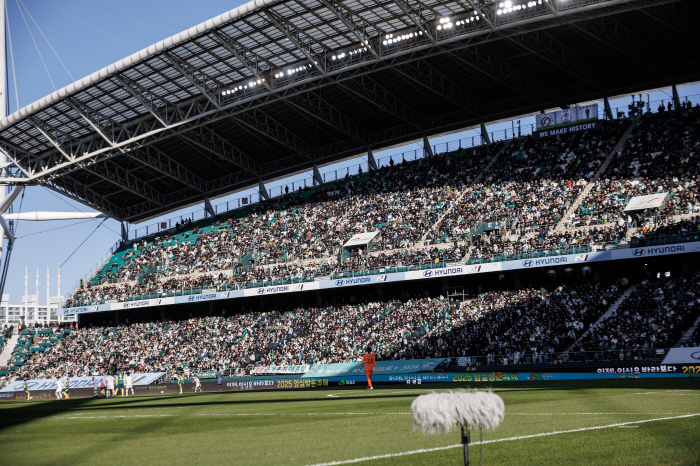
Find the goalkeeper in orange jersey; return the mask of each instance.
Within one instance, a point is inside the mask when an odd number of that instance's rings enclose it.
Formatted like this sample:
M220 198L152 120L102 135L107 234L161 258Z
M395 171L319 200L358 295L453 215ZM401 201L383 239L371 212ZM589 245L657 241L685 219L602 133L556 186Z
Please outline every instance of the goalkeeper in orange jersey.
M375 358L371 353L371 347L367 347L366 352L368 353L363 356L362 363L360 369L364 367L368 385L368 389L373 389L371 378L372 374L376 367L376 362Z

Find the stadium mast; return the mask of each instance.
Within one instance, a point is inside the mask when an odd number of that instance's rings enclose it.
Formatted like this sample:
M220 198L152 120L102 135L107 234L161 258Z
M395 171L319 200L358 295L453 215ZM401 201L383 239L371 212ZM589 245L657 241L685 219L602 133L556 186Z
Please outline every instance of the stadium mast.
M22 185L11 191L8 183L0 183L0 297L4 290L9 264L10 256L14 241L14 222L19 220L34 221L67 220L81 219L104 218L104 214L99 213L69 212L45 212L7 213L16 199L22 191ZM0 49L2 53L0 57L0 120L6 118L9 110L7 68L6 27L8 19L5 0L0 0ZM9 172L10 165L14 165L6 156L0 165L0 171ZM38 303L38 270L37 272L37 307ZM7 238L7 247L5 248L5 238ZM10 220L9 227L5 220Z

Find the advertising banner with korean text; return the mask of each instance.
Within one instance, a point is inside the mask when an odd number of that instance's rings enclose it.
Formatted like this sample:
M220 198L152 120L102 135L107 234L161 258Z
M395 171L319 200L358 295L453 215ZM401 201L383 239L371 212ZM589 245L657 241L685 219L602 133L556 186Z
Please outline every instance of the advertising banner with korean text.
M377 366L374 373L378 375L385 374L414 373L424 371L431 371L445 359L443 358L434 358L432 359L400 360L384 361L378 361ZM302 378L313 377L345 376L354 375L364 375L364 369L360 369L361 362L353 362L351 363L319 364L314 364Z

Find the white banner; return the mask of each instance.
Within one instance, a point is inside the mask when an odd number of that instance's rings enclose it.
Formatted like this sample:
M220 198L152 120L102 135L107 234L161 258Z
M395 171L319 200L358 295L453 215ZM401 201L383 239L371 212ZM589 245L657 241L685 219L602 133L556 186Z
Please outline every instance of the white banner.
M257 366L251 371L251 375L258 375L281 374L303 374L309 371L310 365L301 364L299 365L281 365Z
M631 198L624 211L632 211L648 209L658 208L662 206L668 195L665 191L664 193L658 193L649 195L639 196Z
M70 377L71 389L78 388L93 388L93 377L98 387L100 384L100 380L105 380L105 385L107 384L105 375L91 377ZM27 386L29 391L44 390L55 390L56 386L55 379L32 379L27 381ZM149 373L131 374L135 386L149 385L157 380L165 374L165 372L160 372L156 373ZM23 391L23 380L19 379L0 389L0 392L8 392ZM61 381L65 384L65 378L61 377Z
M685 348L671 348L661 364L685 364L700 365L700 347L687 347Z
M378 231L373 231L375 232L361 233L353 234L352 238L343 245L345 248L353 246L358 246L365 245L372 241L379 233Z

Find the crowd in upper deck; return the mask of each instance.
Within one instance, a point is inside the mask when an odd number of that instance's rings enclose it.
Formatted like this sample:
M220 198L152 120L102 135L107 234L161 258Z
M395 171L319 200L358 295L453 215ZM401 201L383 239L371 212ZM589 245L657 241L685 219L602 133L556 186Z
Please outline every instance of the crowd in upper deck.
M79 289L69 304L87 303L140 296L161 296L194 288L223 289L258 286L275 282L292 282L385 268L424 267L461 261L482 262L539 253L603 250L630 238L638 245L646 238L692 230L687 218L700 213L698 150L700 142L700 110L696 107L642 116L619 151L572 215L564 217L572 203L583 191L631 124L628 120L609 122L604 128L538 140L531 137L452 152L410 162L394 160L377 170L292 193L202 222L178 224L175 229L127 245L87 284ZM669 201L657 211L627 213L622 210L631 196L668 191ZM379 231L378 240L369 248L354 249L343 256L343 246L354 233ZM684 214L683 225L668 214ZM485 222L499 223L483 228ZM635 224L639 229L627 232Z

